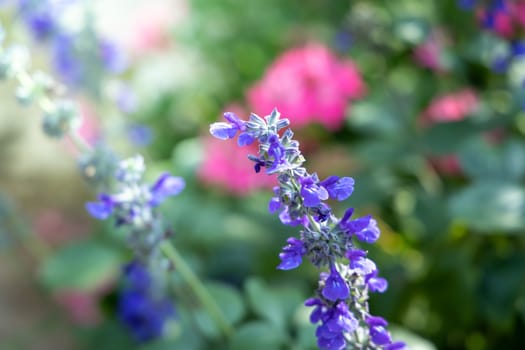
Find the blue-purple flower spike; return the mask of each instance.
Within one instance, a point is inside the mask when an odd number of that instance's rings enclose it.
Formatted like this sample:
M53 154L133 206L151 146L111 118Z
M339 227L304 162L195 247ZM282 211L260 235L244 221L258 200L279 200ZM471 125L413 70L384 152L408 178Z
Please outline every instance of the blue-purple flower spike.
M385 292L388 285L386 280L378 276L377 266L357 244L361 242L371 244L378 240L380 233L376 220L369 215L352 220L353 209L347 210L341 219L335 216L326 201L331 199L341 201L350 197L354 189L354 180L349 177L330 176L321 182L315 173L310 174L302 165L305 160L299 149L299 143L293 139L293 132L287 128L290 120L281 118L276 108L271 114L262 118L253 113L247 122L232 113L224 113L227 122L218 122L210 125L210 133L218 139L227 140L239 135L237 143L242 146L257 141L259 153L247 156L254 164L254 171L258 173L264 169L267 174L275 174L280 184L273 189L274 196L269 200L268 209L270 213L278 213L282 223L291 226L303 226L299 238L290 237L279 256L281 261L277 268L283 270L290 270L298 267L305 258L317 267L329 271L320 273L319 287L316 291L316 297L307 300L304 305L314 307L310 317L311 322L318 325L316 335L320 349L339 350L349 347L372 349L405 349L405 343L392 341L385 320L371 315L368 310L368 292Z

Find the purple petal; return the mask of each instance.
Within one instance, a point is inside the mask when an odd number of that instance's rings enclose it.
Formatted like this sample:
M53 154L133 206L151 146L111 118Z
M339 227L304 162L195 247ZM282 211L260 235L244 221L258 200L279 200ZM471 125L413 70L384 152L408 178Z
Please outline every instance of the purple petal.
M235 113L231 112L225 112L223 115L225 119L229 121L230 123L234 125L236 129L240 130L244 130L245 129L244 127L245 121L241 120Z
M349 288L345 281L334 266L332 264L331 268L331 272L325 282L325 286L322 291L322 295L329 300L334 301L347 299L349 295Z
M179 194L183 190L185 186L185 182L182 178L178 177L172 176L168 173L163 173L159 178L156 183L152 186L151 191L152 198L150 202L151 205L157 205L161 203L165 198L169 196L173 196Z
M279 210L281 206L280 199L277 197L272 197L269 203L268 208L268 209L270 213L274 213Z
M319 184L322 186L328 191L330 198L336 199L340 201L344 200L349 197L352 193L354 189L354 181L351 177L346 177L340 178L336 176L331 176Z
M302 258L305 253L306 255L306 249L302 240L292 237L287 240L288 245L283 248L283 252L279 254L281 261L277 268L281 270L288 270L293 269L299 266L302 262Z
M375 263L371 260L366 258L366 252L358 249L354 249L347 252L346 256L349 260L349 267L356 272L362 275L368 275L375 271L376 267Z
M238 130L236 127L224 122L217 122L210 125L210 129L209 130L212 135L217 138L223 140L231 139L231 138L235 137L236 134Z
M97 219L103 220L108 218L112 213L114 206L113 204L109 202L102 201L100 202L90 202L86 203L86 208L90 215Z
M388 283L386 279L379 277L373 277L368 279L366 283L367 283L368 287L371 292L377 292L382 293L386 291L388 287Z
M238 141L237 141L239 146L246 146L252 144L255 140L255 139L251 134L244 132L246 133L241 133L239 136Z
M368 220L368 225L364 228L363 229L356 232L355 233L358 239L364 242L369 243L374 243L379 238L380 234L379 227L378 229L377 222L370 216L363 218ZM357 219L360 220L362 219Z

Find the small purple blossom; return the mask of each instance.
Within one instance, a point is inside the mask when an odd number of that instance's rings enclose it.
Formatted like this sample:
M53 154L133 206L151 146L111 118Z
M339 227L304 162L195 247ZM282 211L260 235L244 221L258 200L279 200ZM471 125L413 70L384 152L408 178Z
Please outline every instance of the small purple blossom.
M91 215L95 218L102 220L107 219L112 213L116 205L114 201L111 196L104 194L100 194L98 202L89 202L86 204L86 208Z
M331 176L326 179L319 184L328 191L330 198L340 201L347 199L352 194L354 187L354 180L349 177L345 177L341 178L337 176Z
M301 185L301 194L303 198L303 204L307 207L314 207L320 205L321 201L325 200L329 198L329 194L327 190L323 187L318 185L320 184L316 175L309 175L311 176L300 177L299 182Z
M117 307L118 318L126 327L131 333L137 342L145 342L159 337L162 335L166 321L175 315L175 310L173 305L169 299L155 294L152 289L151 277L147 270L141 263L135 261L124 267L124 285L120 292Z
M240 132L238 140L238 145L243 146L251 144L254 140L253 136L246 132L246 122L240 120L238 116L231 112L224 113L224 118L230 123L222 122L217 122L210 125L210 133L215 137L222 140L225 140L233 138Z
M366 258L366 252L362 250L358 249L352 249L346 253L346 257L348 258L349 262L349 268L362 275L366 275L370 274L375 271L376 271L376 267L375 263L371 260Z
M380 235L380 231L375 220L369 215L358 219L350 220L350 218L353 213L353 208L348 209L343 217L339 223L340 227L349 235L354 235L360 240L367 243L374 243L378 239Z
M156 206L163 202L167 197L172 196L178 195L185 187L185 183L183 179L179 177L175 177L167 173L163 173L158 179L155 184L151 188L151 197L150 203L152 206Z
M377 345L387 345L392 342L390 334L386 328L388 324L385 319L377 316L369 316L366 321L370 328L370 337L373 343Z
M378 272L379 271L375 270L365 276L365 282L371 292L378 292L382 293L386 291L388 287L388 282L385 278L377 277Z
M299 266L302 262L302 258L306 253L307 251L302 240L293 237L289 237L287 241L288 244L284 247L282 253L278 254L281 261L277 268L281 270L288 270L293 269Z
M325 286L322 291L322 295L327 299L332 301L343 300L347 299L349 295L349 288L346 282L342 277L333 263L330 267L330 273L328 277L325 281Z
M322 324L317 328L316 333L318 340L318 345L320 349L335 350L344 349L347 343L344 334L353 332L357 329L359 322L348 308L344 301L330 306L323 305L323 301L317 298L307 299L305 303L306 306L315 306L310 318L312 323L322 322Z

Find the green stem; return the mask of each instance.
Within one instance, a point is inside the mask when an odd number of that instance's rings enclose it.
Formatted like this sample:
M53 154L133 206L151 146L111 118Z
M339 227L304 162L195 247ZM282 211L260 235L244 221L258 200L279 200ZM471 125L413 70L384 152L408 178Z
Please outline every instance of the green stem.
M205 307L209 314L214 320L226 337L229 338L233 333L233 329L225 318L221 310L217 304L199 279L193 272L173 245L170 242L166 241L161 246L161 250L165 255L175 266L177 272L178 272L193 291L199 300L203 307Z
M92 147L75 131L69 131L68 135L70 139L74 144L77 148L79 150L82 152L89 153L93 151Z

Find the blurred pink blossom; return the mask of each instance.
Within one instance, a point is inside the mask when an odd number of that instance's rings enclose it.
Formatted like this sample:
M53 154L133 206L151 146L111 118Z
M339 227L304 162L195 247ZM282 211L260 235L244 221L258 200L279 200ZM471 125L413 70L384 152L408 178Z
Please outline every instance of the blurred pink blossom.
M479 103L477 95L473 90L467 88L456 92L435 97L422 115L422 120L424 125L428 125L437 122L447 122L458 121L463 119L476 110Z
M432 32L426 40L426 41L419 45L414 49L414 58L417 63L421 66L433 70L437 72L443 72L447 70L447 68L443 60L443 54L447 39L442 32L437 30Z
M455 154L449 154L445 155L435 156L430 157L429 161L431 165L435 168L438 173L445 175L454 176L461 175L462 171L460 162L458 158Z
M436 123L458 121L464 119L478 107L479 103L478 98L474 90L466 88L459 91L439 96L433 99L425 111L424 111L420 120L423 126L429 126ZM462 173L460 163L456 155L451 154L436 156L430 157L429 161L438 172L445 175L459 175Z
M75 290L64 290L56 293L55 298L59 304L66 310L68 314L75 323L86 326L95 325L101 321L101 313L98 307L98 297L96 293L93 293Z
M32 219L32 228L35 233L46 242L52 244L57 244L76 238L81 237L88 234L90 230L90 221L88 221L84 218L76 217L70 213L69 214L64 212L59 209L47 208L36 213Z
M264 77L247 92L247 98L254 112L261 115L268 115L276 106L283 116L290 119L295 127L303 126L313 122L318 122L331 130L336 130L342 126L349 101L363 96L366 91L365 84L355 64L350 60L340 60L327 48L320 44L312 43L302 47L289 50L281 56L268 68Z

